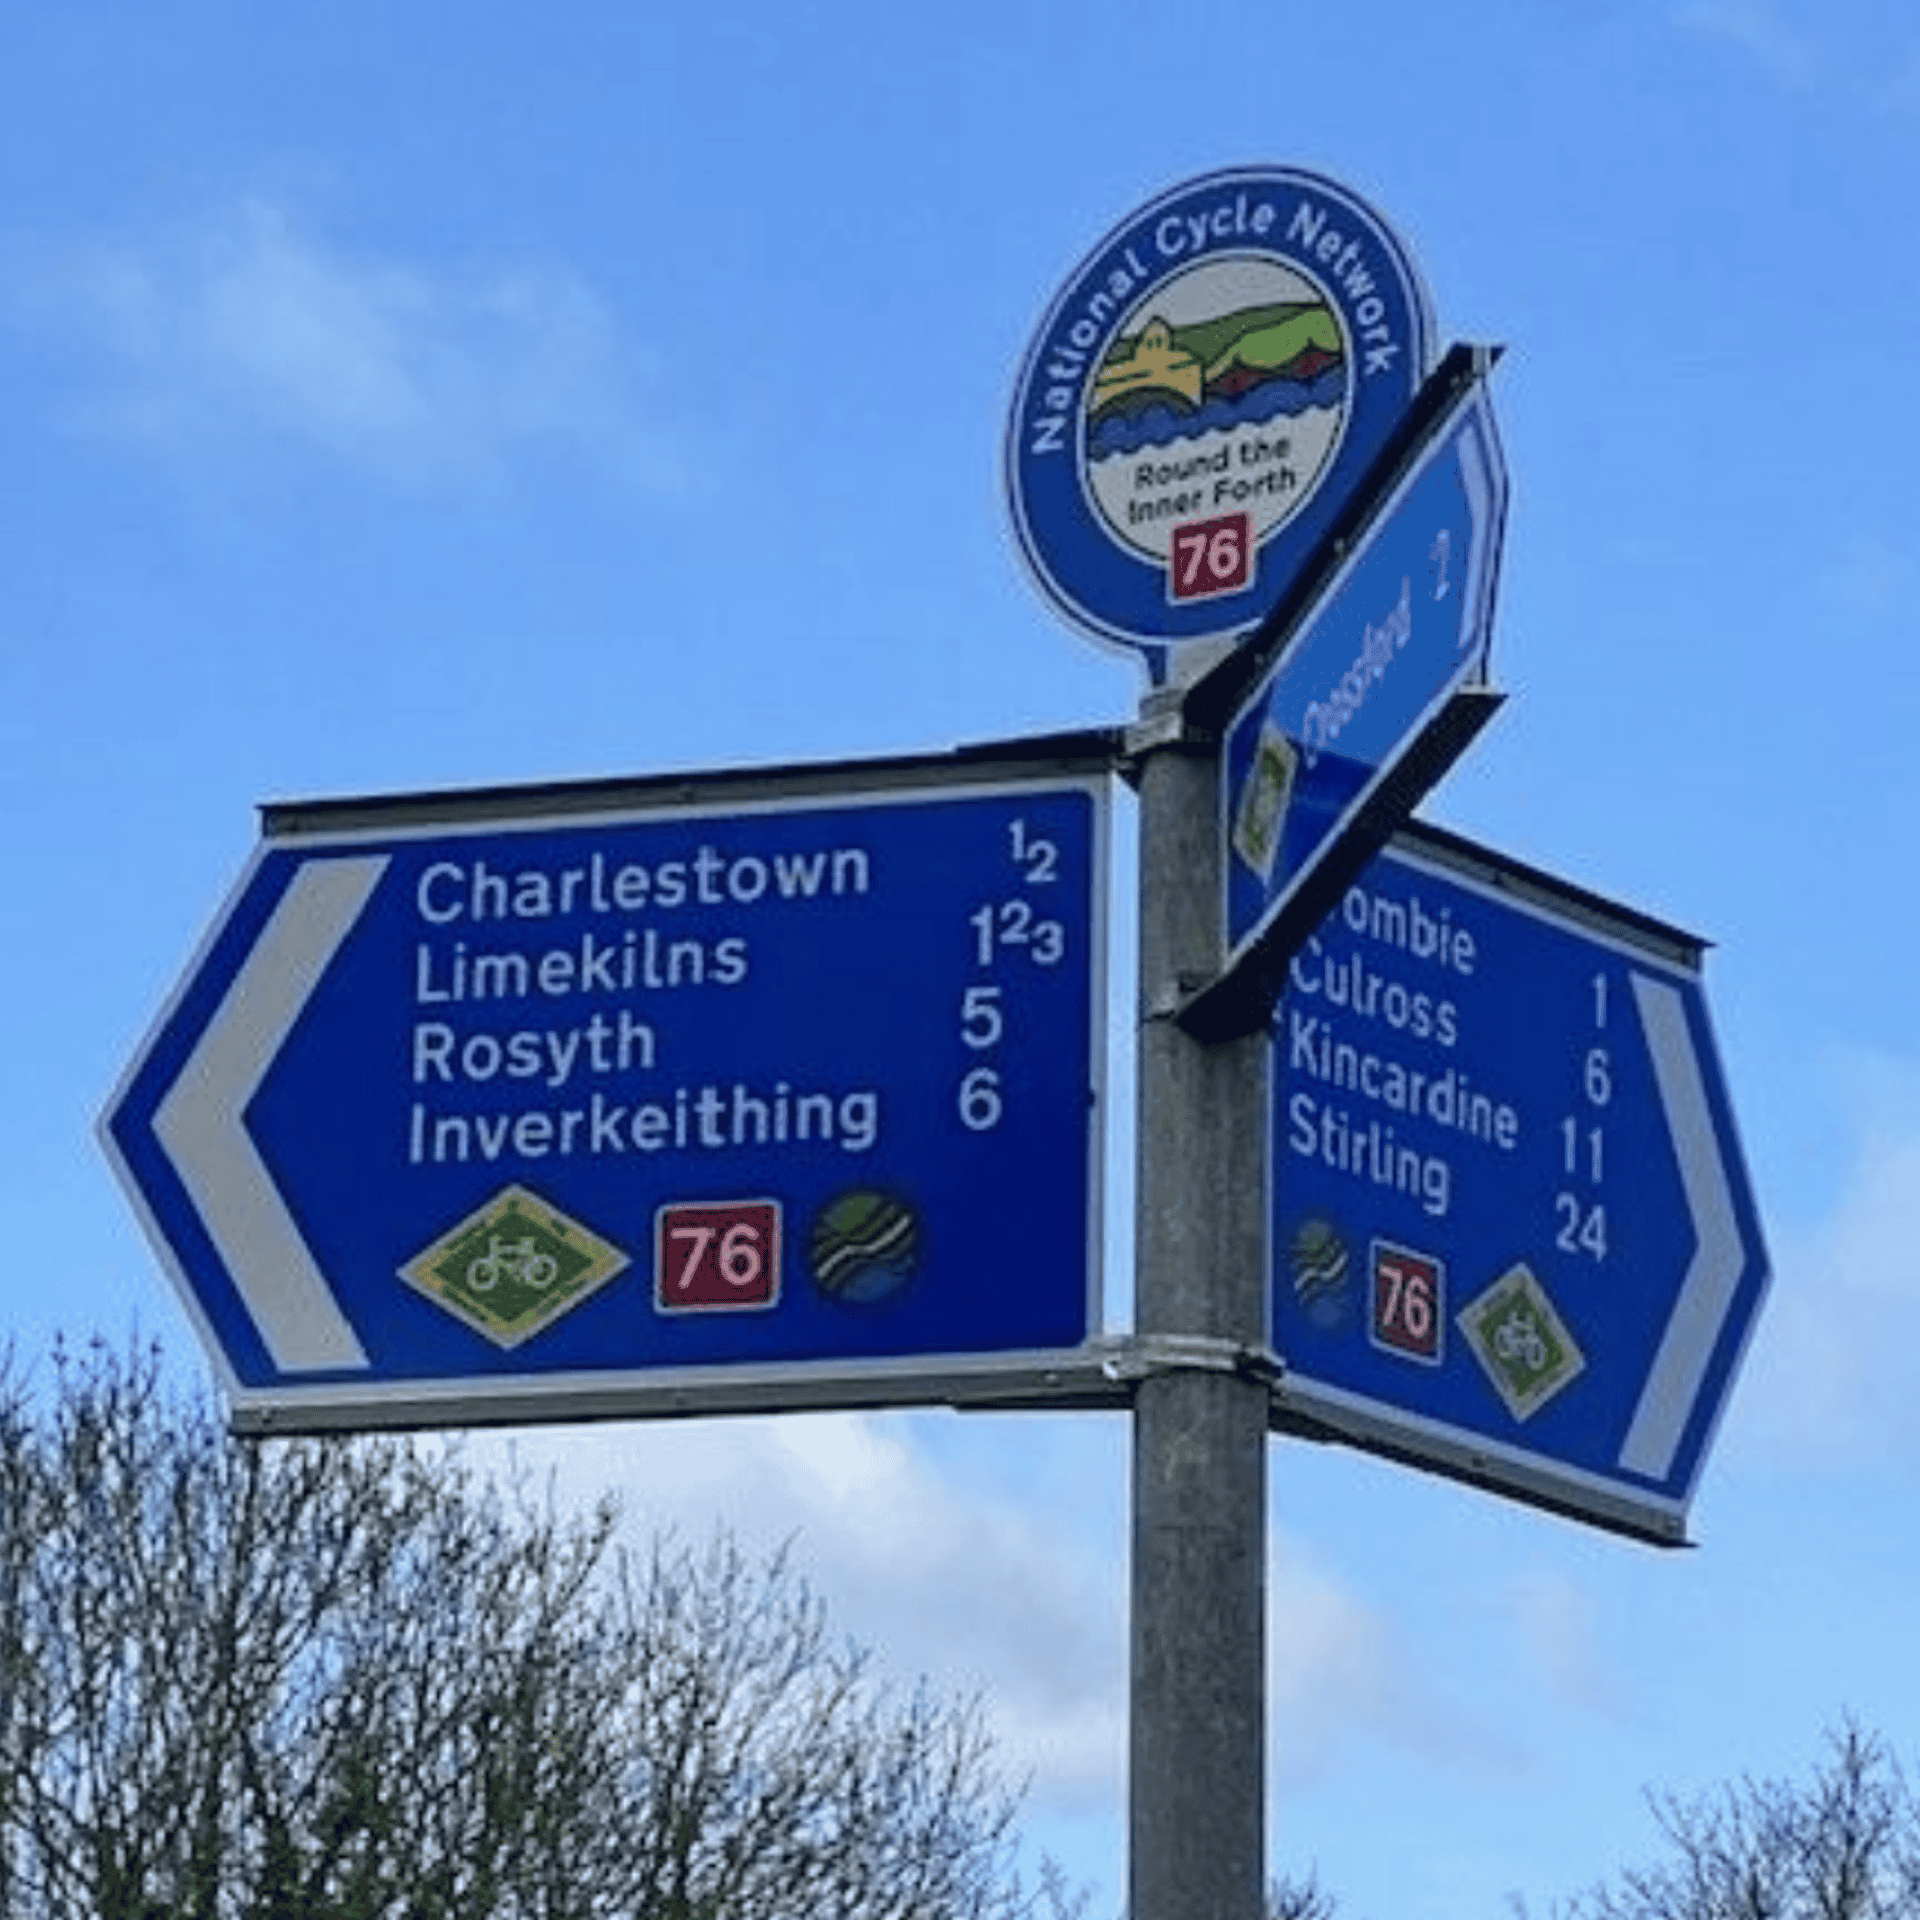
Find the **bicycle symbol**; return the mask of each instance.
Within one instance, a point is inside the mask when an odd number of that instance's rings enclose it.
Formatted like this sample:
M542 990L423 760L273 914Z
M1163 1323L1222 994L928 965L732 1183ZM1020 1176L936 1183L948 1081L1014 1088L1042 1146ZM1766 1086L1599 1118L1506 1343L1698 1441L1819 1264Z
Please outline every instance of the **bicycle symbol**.
M490 1238L488 1251L469 1263L466 1273L467 1284L478 1292L489 1292L504 1279L544 1291L557 1278L557 1263L551 1256L536 1252L531 1236L510 1243L495 1234Z
M1522 1363L1529 1371L1539 1372L1547 1366L1549 1355L1547 1343L1534 1318L1524 1307L1516 1305L1492 1332L1492 1343L1497 1355L1504 1361Z

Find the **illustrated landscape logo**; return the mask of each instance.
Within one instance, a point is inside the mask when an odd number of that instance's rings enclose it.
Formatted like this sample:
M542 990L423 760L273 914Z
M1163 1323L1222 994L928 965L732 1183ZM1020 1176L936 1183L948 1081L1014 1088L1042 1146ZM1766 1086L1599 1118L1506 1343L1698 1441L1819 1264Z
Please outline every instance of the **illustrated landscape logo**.
M1245 555L1312 498L1346 418L1349 358L1339 317L1315 285L1277 259L1237 258L1194 267L1155 288L1144 302L1144 319L1118 336L1087 387L1085 431L1087 484L1094 503L1114 538L1166 569L1170 598L1195 598L1243 584L1209 555L1181 543L1180 531L1240 518L1246 530Z
M453 1227L399 1270L405 1280L503 1349L515 1348L554 1322L629 1265L627 1255L522 1186L511 1185Z

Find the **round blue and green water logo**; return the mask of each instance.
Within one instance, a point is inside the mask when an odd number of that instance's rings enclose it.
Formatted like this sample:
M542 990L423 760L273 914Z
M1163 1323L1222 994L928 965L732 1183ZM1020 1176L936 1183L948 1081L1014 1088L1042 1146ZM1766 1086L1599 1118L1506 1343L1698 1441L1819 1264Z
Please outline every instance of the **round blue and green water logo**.
M1168 192L1118 225L1087 256L1047 311L1019 371L1005 457L1011 510L1022 552L1043 590L1066 618L1101 641L1141 652L1155 681L1183 644L1251 632L1298 573L1400 420L1433 362L1432 323L1423 289L1398 238L1364 202L1318 175L1291 169L1238 169L1211 174Z

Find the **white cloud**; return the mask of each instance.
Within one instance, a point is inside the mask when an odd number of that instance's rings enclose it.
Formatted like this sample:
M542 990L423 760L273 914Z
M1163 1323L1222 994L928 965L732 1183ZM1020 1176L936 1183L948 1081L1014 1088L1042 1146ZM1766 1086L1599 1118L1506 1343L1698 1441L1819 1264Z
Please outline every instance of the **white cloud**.
M1913 602L1915 567L1910 546L1889 527L1864 527L1852 532L1831 564L1831 592L1843 615L1852 618L1878 620L1896 614Z
M1274 1555L1268 1602L1268 1750L1275 1785L1293 1786L1331 1771L1356 1738L1377 1738L1405 1716L1406 1706L1388 1646L1388 1624L1360 1603L1316 1561L1303 1543L1287 1537Z
M829 1602L834 1628L870 1648L903 1684L924 1675L946 1690L984 1700L1008 1776L1031 1781L1032 1806L1070 1809L1118 1802L1125 1751L1124 1564L1038 1503L1003 1496L944 1471L915 1440L912 1422L846 1412L678 1424L562 1429L517 1440L521 1459L577 1490L620 1488L635 1531L670 1530L697 1541L719 1524L754 1551L791 1543L795 1566Z
M1616 1680L1604 1663L1593 1597L1574 1579L1560 1572L1535 1570L1518 1581L1509 1597L1518 1644L1537 1683L1533 1696L1549 1695L1577 1708L1614 1716L1621 1708Z
M1678 30L1706 44L1720 46L1775 87L1810 96L1824 94L1852 109L1910 121L1920 109L1920 39L1906 6L1899 4L1838 5L1830 0L1696 0L1675 0L1670 17Z
M1851 1163L1833 1208L1822 1222L1774 1240L1775 1277L1741 1393L1743 1442L1806 1463L1884 1456L1889 1441L1920 1439L1920 1351L1907 1335L1920 1313L1920 1063L1855 1056L1843 1065L1844 1104L1855 1142Z
M1675 20L1684 31L1730 46L1775 81L1800 85L1812 76L1817 63L1813 41L1771 0L1684 0L1675 10Z
M636 401L637 358L604 300L567 267L543 260L454 270L336 245L269 200L250 199L167 232L42 257L30 273L29 310L77 356L85 422L176 461L203 464L297 454L415 490L498 486L528 460L557 455L649 484L667 484L671 468L664 440L647 430Z
M521 1459L579 1493L621 1488L636 1533L667 1529L697 1541L720 1522L745 1545L762 1551L791 1542L795 1565L828 1600L835 1628L870 1648L903 1683L924 1674L942 1687L984 1700L1008 1776L1030 1781L1029 1811L1041 1817L1118 1811L1124 1800L1128 1712L1126 1462L1118 1424L1099 1434L1082 1425L1108 1416L965 1418L958 1451L928 1447L926 1419L840 1414L550 1430L517 1438ZM1274 1782L1288 1790L1337 1772L1360 1746L1419 1753L1473 1749L1490 1765L1503 1762L1453 1708L1407 1674L1391 1621L1357 1598L1303 1541L1275 1534L1269 1549L1267 1703ZM1097 1488L1060 1486L1041 1458L1070 1454ZM979 1449L1014 1463L998 1480L974 1463Z

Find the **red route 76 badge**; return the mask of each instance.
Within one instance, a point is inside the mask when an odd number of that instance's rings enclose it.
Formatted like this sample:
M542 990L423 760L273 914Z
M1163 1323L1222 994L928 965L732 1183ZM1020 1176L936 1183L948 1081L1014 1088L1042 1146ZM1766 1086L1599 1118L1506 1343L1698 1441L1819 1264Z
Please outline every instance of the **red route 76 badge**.
M658 1208L655 1218L655 1305L661 1313L726 1311L769 1308L778 1302L781 1260L781 1204L773 1199L748 1200L673 1203Z
M1371 1245L1369 1333L1375 1347L1425 1364L1438 1364L1442 1357L1445 1304L1445 1267L1438 1259L1377 1239Z
M1246 586L1252 577L1254 553L1253 525L1250 514L1240 512L1179 525L1173 529L1167 586L1172 600L1184 601L1237 591Z

